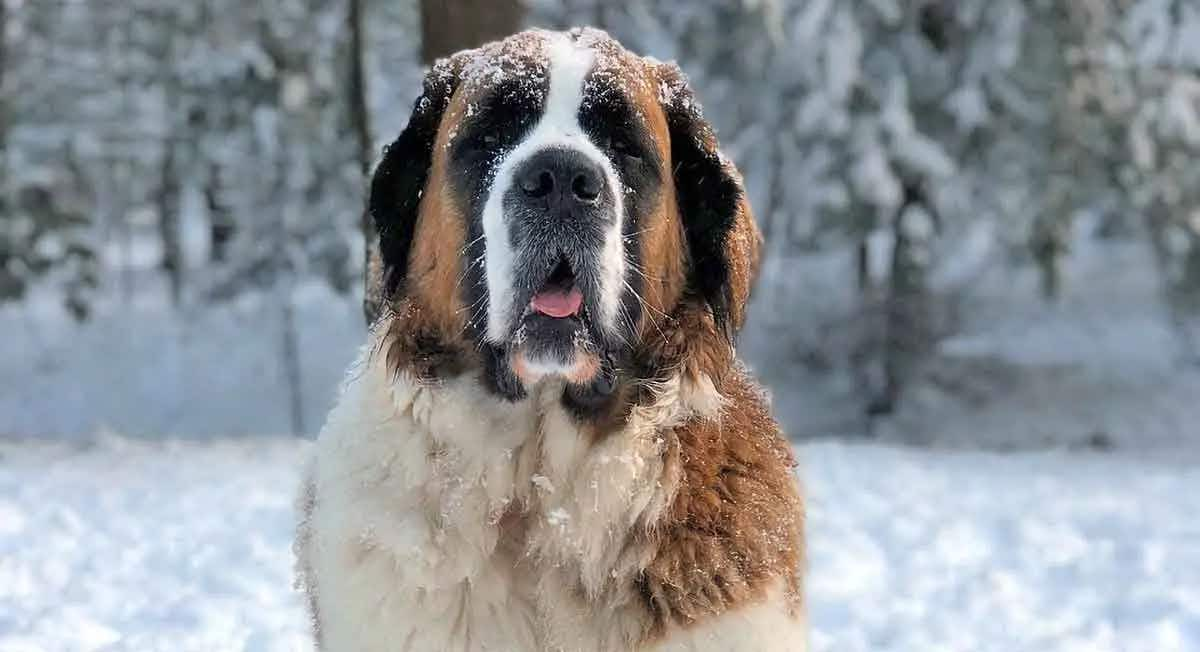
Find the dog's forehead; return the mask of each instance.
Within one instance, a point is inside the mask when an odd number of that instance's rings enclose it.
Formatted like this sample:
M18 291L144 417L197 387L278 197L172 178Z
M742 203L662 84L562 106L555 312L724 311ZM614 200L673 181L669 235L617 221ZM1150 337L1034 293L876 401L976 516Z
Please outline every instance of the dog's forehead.
M583 96L585 101L602 99L610 94L623 92L648 97L653 94L654 87L650 72L654 62L631 53L603 31L590 28L584 28L561 32L536 29L526 31L463 53L464 61L459 75L464 98L478 97L501 87L533 96L547 91L553 80L555 69L582 64L587 66Z
M461 87L468 96L477 95L504 84L517 84L531 92L535 92L546 84L549 71L549 62L546 53L546 40L543 35L532 32L522 32L501 41L493 42L458 55L465 58L460 75Z
M585 82L584 91L585 101L602 101L612 94L622 94L640 101L649 101L655 97L655 86L653 70L656 63L652 60L633 54L603 32L599 32L588 42L594 57L594 64L590 73Z

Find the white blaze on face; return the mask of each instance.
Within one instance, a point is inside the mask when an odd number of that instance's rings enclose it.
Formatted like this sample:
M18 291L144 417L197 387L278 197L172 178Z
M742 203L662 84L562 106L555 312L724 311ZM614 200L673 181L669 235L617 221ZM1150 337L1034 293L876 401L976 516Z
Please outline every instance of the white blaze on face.
M577 150L599 164L604 172L609 190L613 193L615 214L598 260L601 283L601 295L598 299L600 314L599 326L610 332L615 332L625 268L622 233L623 195L620 179L608 158L586 135L577 118L584 98L584 80L594 65L595 53L564 35L547 35L546 56L548 60L550 86L542 116L524 140L508 154L498 167L484 205L482 220L485 249L485 265L488 294L488 319L487 340L498 344L504 341L515 318L520 316L521 307L514 305L513 269L516 257L503 208L503 198L514 183L514 173L525 160L544 149L561 148Z

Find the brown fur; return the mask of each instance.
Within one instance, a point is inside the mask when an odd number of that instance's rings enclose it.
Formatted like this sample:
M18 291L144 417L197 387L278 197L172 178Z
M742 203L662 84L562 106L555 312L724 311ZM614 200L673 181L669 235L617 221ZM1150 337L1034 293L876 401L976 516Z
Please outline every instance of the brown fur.
M600 370L601 366L599 357L595 353L580 351L577 355L577 361L572 371L566 377L566 381L574 383L583 383L588 382L595 377Z
M721 333L708 307L694 299L685 299L655 333L644 337L641 350L637 357L646 367L640 372L648 376L662 378L671 373L678 371L688 380L695 381L706 375L718 388L731 368L734 360L734 349L725 335Z
M645 222L638 237L642 255L641 271L643 286L642 294L648 308L642 311L641 338L651 337L665 317L671 313L683 294L686 276L686 258L682 219L678 210L670 156L671 147L669 130L665 114L657 96L659 80L654 69L647 68L642 60L636 59L629 65L638 71L642 82L629 85L634 101L643 108L642 116L657 145L659 160L663 162L660 172L663 183L657 208Z
M642 350L638 356L644 365L653 369L643 369L643 376L661 378L664 371L679 369L694 380L704 373L718 386L733 362L733 349L726 334L721 332L707 307L697 298L684 296L687 261L682 219L677 202L670 156L671 138L665 113L655 93L661 84L685 84L675 65L642 67L651 84L632 84L633 94L642 104L648 127L654 135L664 167L662 171L664 182L660 205L641 236L645 287L644 298L651 309L643 317L641 327ZM726 240L732 303L730 308L734 332L743 326L746 307L759 269L762 239L748 201L742 197L733 228ZM718 145L712 129L701 129L700 147L717 152ZM726 170L741 184L741 176L731 163L726 163Z
M734 305L731 312L734 329L740 329L744 323L747 305L759 271L762 245L762 236L756 224L748 202L743 196L735 223L726 240L727 258L730 262L729 279L732 289ZM732 173L740 179L740 174L729 165Z
M381 340L382 353L386 356L388 367L396 372L406 371L416 378L427 381L453 376L465 371L470 360L471 348L461 337L453 337L440 328L442 313L410 298L405 298L394 302L393 317L385 319L379 323L386 324L388 331Z
M452 99L442 119L434 146L429 176L421 202L409 261L407 294L393 302L395 313L403 318L391 320L392 341L388 352L398 369L419 363L414 370L419 378L431 375L436 370L422 360L437 351L451 352L464 350L463 333L467 316L459 288L462 278L466 226L461 210L456 204L446 179L445 153L449 136L457 127L463 115L463 92L461 88ZM413 344L436 351L410 349Z
M798 571L803 561L803 508L793 473L795 463L789 446L769 412L768 405L757 386L738 368L718 386L730 407L717 419L695 419L675 429L679 450L666 462L679 468L679 488L669 513L655 528L657 554L642 576L639 587L653 618L652 636L674 626L687 626L731 609L761 601L773 583L783 580L796 613L803 607Z
M414 239L409 269L410 297L430 311L430 319L437 330L449 339L461 334L465 325L466 309L461 298L460 287L462 281L463 257L462 250L465 244L465 224L460 212L442 181L444 166L436 162L432 170L429 196L423 201Z

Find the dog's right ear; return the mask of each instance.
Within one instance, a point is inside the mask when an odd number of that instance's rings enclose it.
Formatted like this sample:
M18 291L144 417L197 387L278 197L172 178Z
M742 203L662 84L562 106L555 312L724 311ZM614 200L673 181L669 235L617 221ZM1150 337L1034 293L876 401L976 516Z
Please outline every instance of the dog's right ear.
M688 243L690 260L689 284L691 289L708 304L715 322L732 343L743 322L752 287L758 272L762 245L762 236L755 222L740 174L732 162L721 154L713 127L704 119L688 80L675 63L658 64L659 83L670 136L671 160L678 205Z
M444 113L457 87L463 60L460 56L437 61L424 78L422 95L417 99L407 125L395 141L386 147L381 161L376 168L370 185L368 211L379 237L379 250L382 263L380 302L390 303L404 288L412 242L418 217L420 204L432 164L432 151Z

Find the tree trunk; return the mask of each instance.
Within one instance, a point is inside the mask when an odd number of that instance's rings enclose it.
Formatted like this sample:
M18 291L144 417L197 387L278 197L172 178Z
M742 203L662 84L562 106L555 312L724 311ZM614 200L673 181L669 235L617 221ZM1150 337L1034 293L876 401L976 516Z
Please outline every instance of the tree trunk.
M208 214L210 243L209 258L211 262L223 262L228 260L230 250L236 231L236 224L225 196L221 176L221 169L218 163L210 163L203 190Z
M523 3L519 0L421 0L422 60L427 64L461 50L474 47L508 36L521 28L524 17Z
M168 128L168 134L163 141L163 157L160 182L156 200L159 216L159 232L162 249L161 267L168 277L171 299L174 305L178 305L181 299L182 289L183 264L180 237L179 201L180 197L178 146L171 134L172 130Z
M365 70L366 40L364 31L362 9L362 0L348 0L347 25L350 37L348 100L351 121L357 143L357 155L360 172L365 180L370 171L373 150L369 110L368 93Z
M7 59L7 0L0 0L0 206L4 205L7 189L7 133L9 126L7 99L10 95L5 87Z
M362 0L347 0L347 30L350 35L348 99L349 114L356 140L357 160L365 196L373 157L373 142L371 131L368 89L365 69L366 41L363 21ZM378 239L372 217L364 207L360 224L364 245L364 286L363 309L366 322L369 327L382 311L382 271L378 246Z
M1030 242L1030 247L1039 270L1041 295L1048 301L1055 301L1060 297L1062 284L1062 265L1068 245L1067 234L1069 217L1065 216L1066 208L1062 202L1051 202L1050 207L1058 210L1052 215L1041 217L1035 222Z
M883 346L884 388L883 395L874 397L868 408L868 414L890 414L896 409L905 388L920 363L932 348L933 338L927 282L934 218L923 190L914 184L905 183L905 198L893 221L893 249L885 317L886 323Z
M171 67L175 59L175 33L180 29L179 16L170 11L163 15L169 23L165 26L164 41L162 47L158 82L162 90L165 109L160 180L156 201L159 217L158 224L162 255L160 267L168 276L170 299L175 306L179 305L182 292L184 265L180 237L180 195L181 139L190 125L180 119L181 97L180 81Z
M1145 211L1150 243L1152 247L1160 278L1161 294L1168 318L1178 341L1184 360L1190 363L1200 364L1200 304L1200 232L1187 235L1181 233L1174 239L1181 240L1187 237L1187 248L1182 252L1173 250L1170 233L1173 228L1181 231L1187 227L1174 225L1171 207L1161 200L1156 200L1149 205Z
M281 309L281 353L288 390L289 420L293 435L302 436L307 433L303 409L303 391L297 328L292 297L292 282L285 281L280 290L283 294Z
M122 299L127 305L132 303L135 288L134 259L134 240L130 212L133 201L130 190L134 173L134 164L128 153L121 153L115 164L119 191L118 210L115 216L121 244L120 281ZM137 18L135 8L127 5L124 14L124 24L120 38L123 55L119 62L120 70L116 76L117 84L120 89L122 114L128 116L133 116L136 112L134 98L136 92L132 60L133 53L137 51L134 35Z
M864 234L859 236L858 242L856 248L856 272L857 288L860 298L865 298L868 294L871 287L870 252L868 236Z

